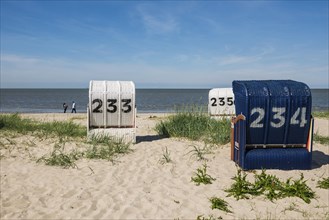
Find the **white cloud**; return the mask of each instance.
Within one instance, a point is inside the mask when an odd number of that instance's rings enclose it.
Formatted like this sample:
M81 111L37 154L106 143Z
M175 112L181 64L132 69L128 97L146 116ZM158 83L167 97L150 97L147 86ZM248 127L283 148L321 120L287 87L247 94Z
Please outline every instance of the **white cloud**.
M244 56L231 55L221 58L218 59L218 64L221 65L241 64L245 63L249 63L257 61L261 59L261 57L257 56Z
M141 6L137 8L138 12L141 17L143 23L148 33L155 34L163 34L175 32L179 31L179 25L175 18L170 14L168 13L160 13L156 14L156 12L152 13L151 13L145 9L146 8Z
M1 54L1 62L17 63L34 64L40 61L40 59L28 57L24 57L15 55L7 54Z
M222 66L235 64L236 65L242 64L253 63L263 59L263 58L272 53L275 51L273 47L265 47L267 48L262 48L260 53L256 54L246 55L245 56L237 55L233 54L218 58L214 58L211 60L214 60L217 64Z

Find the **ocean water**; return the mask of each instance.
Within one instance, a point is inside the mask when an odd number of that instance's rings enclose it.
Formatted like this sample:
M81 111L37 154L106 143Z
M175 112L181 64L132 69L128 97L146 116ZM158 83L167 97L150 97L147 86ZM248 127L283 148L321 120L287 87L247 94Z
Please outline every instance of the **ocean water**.
M62 106L64 102L69 105L68 112L70 112L72 100L76 102L77 113L86 113L89 96L89 92L88 89L0 89L0 112L5 113L58 113L63 112ZM207 108L208 102L208 94L210 89L136 89L136 104L138 112L152 112L156 113L173 112L179 107L189 106L192 105ZM329 89L312 89L312 111L329 110Z

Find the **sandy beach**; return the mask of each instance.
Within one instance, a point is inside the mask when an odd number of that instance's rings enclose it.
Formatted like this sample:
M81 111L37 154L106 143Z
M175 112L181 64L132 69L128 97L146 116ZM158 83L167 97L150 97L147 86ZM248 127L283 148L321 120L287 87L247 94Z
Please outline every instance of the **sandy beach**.
M205 161L198 161L190 152L194 146L204 147L205 143L176 138L161 138L154 130L156 123L165 118L167 114L156 114L146 113L137 115L137 143L131 146L133 151L128 154L118 157L115 163L105 160L80 159L76 162L77 168L64 169L60 167L48 166L43 163L36 163L37 159L51 152L56 142L53 138L45 138L28 135L20 135L16 137L5 137L1 134L0 194L1 200L0 219L197 219L198 216L228 219L329 219L329 191L317 187L318 180L329 177L329 147L316 142L313 143L313 162L311 170L267 170L267 174L272 174L283 180L290 178L297 179L302 172L308 185L316 194L316 199L312 199L310 204L305 203L302 199L295 197L270 201L263 196L253 197L246 199L237 200L233 197L228 197L224 190L230 187L233 182L232 178L237 172L237 167L230 159L230 145L217 146L212 148L212 152L206 155L208 168L206 172L216 179L212 184L198 186L190 180L197 169L203 165ZM43 121L56 121L69 120L82 125L87 125L86 114L22 114L22 117ZM228 202L229 208L233 213L229 213L216 209L212 209L209 199L214 196L219 197ZM329 124L327 119L320 119L316 118L314 132L324 136L329 136ZM65 145L65 150L85 148L84 144L68 141ZM167 163L160 163L166 147L173 162ZM251 172L249 178L253 177Z

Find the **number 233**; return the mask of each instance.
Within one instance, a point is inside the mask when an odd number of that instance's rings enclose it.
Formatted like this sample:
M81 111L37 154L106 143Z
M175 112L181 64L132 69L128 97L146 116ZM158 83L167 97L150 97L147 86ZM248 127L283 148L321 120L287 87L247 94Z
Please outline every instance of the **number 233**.
M118 109L117 104L117 99L107 99L107 107L106 111L110 113L114 113L117 112ZM122 99L121 102L123 103L122 108L122 112L127 113L131 112L132 108L131 103L131 99ZM92 105L96 103L98 104L92 110L93 113L102 113L103 111L102 112L103 101L100 99L95 99L92 101Z

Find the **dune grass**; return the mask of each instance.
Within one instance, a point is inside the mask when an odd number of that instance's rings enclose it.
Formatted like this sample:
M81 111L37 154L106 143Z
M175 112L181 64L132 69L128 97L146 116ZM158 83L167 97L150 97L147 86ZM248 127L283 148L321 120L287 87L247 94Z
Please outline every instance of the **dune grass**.
M318 142L325 145L329 145L329 137L325 136L322 136L317 133L316 132L313 136L313 140L316 142Z
M59 166L64 168L68 168L72 167L73 168L77 168L77 166L75 163L76 160L78 160L77 154L76 154L72 152L68 154L65 154L62 150L58 149L54 149L51 154L47 157L48 156L44 156L42 157L37 160L37 163L42 162L43 162L47 165L52 166Z
M103 135L100 136L93 136L88 142L91 146L85 151L84 155L86 158L93 159L105 159L114 162L115 157L120 154L126 154L132 151L130 148L130 144L123 143L122 141L117 141L113 140L113 138Z
M29 119L24 119L18 114L12 114L6 115L0 114L0 130L7 131L12 131L17 132L23 134L33 133L39 136L47 136L51 135L61 137L86 137L86 128L82 126L76 124L71 121L64 121L44 122L40 122Z
M312 112L313 117L324 118L329 119L329 111L314 111L316 112Z
M209 215L208 217L203 215L198 215L196 219L197 220L219 220L223 219L221 216L217 217L212 216L214 215Z
M120 154L126 154L132 151L129 144L124 143L121 141L114 141L111 137L105 136L96 136L98 137L93 137L87 142L88 146L86 150L80 151L74 150L69 152L65 152L64 149L65 141L62 139L60 139L59 143L55 144L54 149L49 156L44 156L38 159L37 162L43 162L47 165L54 166L59 166L65 168L77 168L76 161L82 158L95 159L102 159L110 161L113 163L115 162L115 158Z
M168 151L167 146L164 151L163 149L163 153L162 156L159 161L161 164L169 163L173 162L172 161L170 154L170 151Z
M44 155L36 161L38 163L43 162L47 165L52 166L59 166L64 168L68 168L72 167L73 168L77 168L77 166L74 162L81 158L82 154L76 151L68 152L70 153L65 153L64 148L65 144L65 140L64 140L60 138L59 142L54 145L54 149L53 150L49 156Z
M45 155L38 159L37 162L42 162L47 165L58 166L65 168L73 168L77 167L75 163L79 158L100 159L106 159L114 162L115 157L120 154L125 154L131 151L129 144L126 144L121 141L114 141L111 137L103 136L92 137L88 142L86 138L87 135L86 128L71 121L40 122L29 119L22 118L19 114L0 114L0 131L7 131L6 136L16 134L16 133L25 135L28 134L42 138L58 138L58 142L55 145L50 155ZM67 153L64 149L66 142L72 138L76 142L87 142L88 148L82 152L78 152L75 150ZM7 138L9 142L11 140Z
M208 114L203 111L193 108L185 108L183 111L179 111L165 120L160 122L156 125L155 129L159 135L167 137L183 137L187 138L191 140L201 140L207 143L216 144L227 144L230 140L230 124L229 120L224 119L220 120L211 119Z
M188 152L187 154L191 154L191 158L192 156L194 157L199 161L203 160L205 161L209 160L205 157L205 154L209 154L210 152L209 148L207 148L206 144L203 148L193 145L192 146L193 149Z

